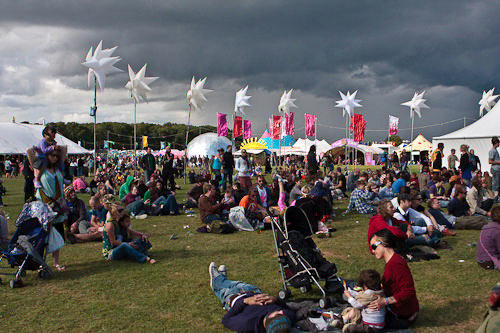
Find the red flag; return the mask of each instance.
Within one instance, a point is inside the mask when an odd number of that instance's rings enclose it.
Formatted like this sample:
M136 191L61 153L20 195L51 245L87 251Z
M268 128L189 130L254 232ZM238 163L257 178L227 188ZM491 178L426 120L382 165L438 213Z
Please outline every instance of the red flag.
M278 140L280 139L281 127L281 116L275 115L273 115L272 137L273 140Z
M360 114L354 114L354 116L351 116L350 119L350 131L351 133L355 131L356 126L359 122L363 120L363 116Z
M315 115L306 114L306 135L309 136L315 136Z
M242 117L236 116L234 122L234 129L233 134L234 132L234 137L238 137L242 135Z
M293 135L295 134L294 123L294 113L292 112L291 111L290 115L286 114L286 134L289 135Z
M354 132L354 141L358 142L363 141L364 137L364 134L366 126L366 122L361 114L354 114L354 117L351 117L351 121L350 128L351 132Z

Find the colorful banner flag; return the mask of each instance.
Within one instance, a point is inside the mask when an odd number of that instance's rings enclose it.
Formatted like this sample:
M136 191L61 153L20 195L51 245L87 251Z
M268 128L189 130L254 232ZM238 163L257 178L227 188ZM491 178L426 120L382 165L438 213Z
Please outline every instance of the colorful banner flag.
M165 149L166 147L166 142L162 141L160 143L161 149Z
M291 111L290 115L286 114L286 134L289 135L293 135L295 134L294 121L294 113L292 112Z
M234 129L233 133L235 138L240 136L243 134L242 131L242 117L236 116L234 119Z
M243 121L244 135L244 139L248 139L251 138L251 120L245 120Z
M392 135L396 135L398 132L399 119L400 118L389 115L389 134Z
M364 137L364 134L366 126L366 122L363 118L363 115L359 114L354 114L351 118L350 131L355 133L354 134L354 141L358 142L363 141Z
M306 136L315 136L315 122L316 118L315 115L306 114Z
M273 115L272 134L271 133L273 141L274 140L278 140L280 139L281 127L281 116L275 115Z
M148 147L148 136L142 136L142 142L143 148Z
M227 121L227 114L217 113L218 119L218 123L217 128L218 136L227 136L228 132Z

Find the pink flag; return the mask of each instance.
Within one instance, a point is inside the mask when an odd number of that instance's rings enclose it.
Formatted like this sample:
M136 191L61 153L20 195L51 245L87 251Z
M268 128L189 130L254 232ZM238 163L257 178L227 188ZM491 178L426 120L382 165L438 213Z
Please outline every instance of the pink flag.
M218 136L227 136L228 132L227 123L227 114L217 113L218 117L218 127L217 125Z
M272 139L274 140L278 140L280 139L281 125L281 116L275 115L273 115L272 134Z
M398 131L398 128L399 118L395 117L391 115L389 115L389 134L392 135L396 135Z
M245 120L243 121L244 133L244 139L248 139L251 138L251 120Z
M294 123L294 113L292 112L291 111L290 115L286 114L286 134L289 135L293 135L295 134Z
M315 115L306 114L306 135L309 136L315 136Z

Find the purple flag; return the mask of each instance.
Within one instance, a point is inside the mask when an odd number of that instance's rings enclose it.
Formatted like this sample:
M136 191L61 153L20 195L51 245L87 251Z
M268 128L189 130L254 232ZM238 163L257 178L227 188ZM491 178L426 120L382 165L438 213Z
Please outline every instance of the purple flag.
M218 136L227 136L228 132L227 123L227 114L217 113L218 117L218 126L217 128L218 132Z
M248 139L251 138L251 120L245 120L243 121L244 133L244 139Z

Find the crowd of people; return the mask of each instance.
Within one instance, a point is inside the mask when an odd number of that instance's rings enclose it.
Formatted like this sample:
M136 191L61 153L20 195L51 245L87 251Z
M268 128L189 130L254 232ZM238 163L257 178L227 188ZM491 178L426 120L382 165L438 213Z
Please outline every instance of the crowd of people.
M351 216L354 212L369 215L367 241L369 252L387 264L382 275L370 269L361 272L357 290L346 288L345 298L351 306L335 319L331 324L350 332L376 331L384 327L407 328L418 318L419 306L412 276L405 253L414 246L427 246L440 249L449 247L442 237L455 235L458 229L480 229L476 262L485 269L500 269L500 206L493 206L498 201L500 177L499 139L493 138L488 161L492 173L482 170L481 162L464 144L461 148L461 157L456 157L454 150L446 159L442 143L432 154L428 164L424 163L418 173L409 172L407 162L396 161L379 169L346 171L339 167L331 168L317 159L314 145L307 156L286 167L279 166L272 172L270 185L266 180L265 173L255 165L253 160L244 149L239 156L233 156L232 145L220 150L210 159L193 159L191 163L201 163L201 171L190 170L187 176L191 184L182 203L178 203L176 178L182 176L179 160L167 148L163 157L154 156L150 147L139 161L140 172L134 177L132 168L123 162L100 163L96 173L88 182L85 173L89 163L77 159L75 172L69 173L66 147L57 145L55 128L49 125L44 130L41 143L29 149L22 169L26 179L25 201L38 200L50 206L58 215L52 222L53 229L71 243L102 241L102 255L108 260L126 259L154 264L156 260L148 253L151 245L147 236L130 228L131 218L144 219L150 216L179 215L185 209L198 208L203 232L233 232L238 227L230 220L239 212L254 229L270 228L271 215L278 214L295 205L309 210L319 233L329 233L335 216L331 206L337 201L343 201L348 205L342 216ZM254 286L228 280L225 265L217 268L214 262L209 267L211 287L228 312L222 322L229 329L259 331L291 327L298 318L294 311ZM0 245L7 243L4 219L0 213ZM52 253L55 269L64 270L57 250ZM82 193L91 194L88 204L78 197ZM447 159L448 167L443 165Z

